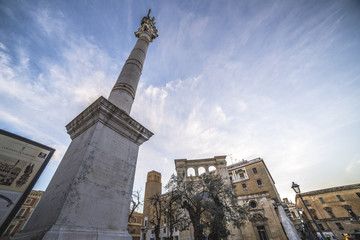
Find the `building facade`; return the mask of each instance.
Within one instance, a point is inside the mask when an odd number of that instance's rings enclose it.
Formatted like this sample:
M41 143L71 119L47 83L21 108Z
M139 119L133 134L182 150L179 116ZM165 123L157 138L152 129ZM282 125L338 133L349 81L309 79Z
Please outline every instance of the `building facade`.
M32 190L28 196L13 220L12 221L9 226L5 232L4 236L14 236L16 233L21 231L25 226L29 219L39 202L44 193L45 192L41 191Z
M233 229L231 232L232 239L257 239L261 240L274 239L298 239L296 231L287 215L282 207L280 197L276 188L275 183L264 161L260 157L249 161L246 160L227 166L227 168L230 179L235 186L235 190L241 204L247 206L249 216L249 221L246 221L244 226L239 229Z
M240 229L229 226L230 234L228 240L243 240L247 239L262 240L268 240L272 239L276 240L299 239L295 229L283 208L274 181L263 160L259 158L247 161L242 161L227 167L226 156L216 156L212 158L200 159L193 160L181 159L174 160L177 174L183 174L187 180L195 180L205 174L218 174L227 182L233 184L240 204L247 207L248 213L248 219ZM193 240L193 232L190 225L190 229L186 231L176 232L174 239L189 240ZM153 171L148 173L148 181L146 185L145 196L151 196L151 191L147 191L152 185L149 184L149 175L154 175ZM143 240L154 239L149 230L144 228ZM151 206L144 204L144 221L148 220L145 211L149 216Z
M261 158L257 158L249 161L244 160L238 163L228 166L228 172L231 180L235 186L236 193L240 196L252 195L264 192L268 193L271 199L278 203L280 202L280 197L275 186L275 183L263 160Z
M132 240L140 240L141 236L141 230L143 223L143 215L142 213L134 212L133 213L131 217L128 222L128 227L127 229L132 238Z
M347 236L352 237L355 239L360 239L360 184L352 184L354 185L349 185L330 188L301 193L301 195L310 212L314 218L324 235L330 239L347 239ZM296 204L303 211L304 221L308 222L312 230L319 236L319 232L315 225L298 195L296 197Z

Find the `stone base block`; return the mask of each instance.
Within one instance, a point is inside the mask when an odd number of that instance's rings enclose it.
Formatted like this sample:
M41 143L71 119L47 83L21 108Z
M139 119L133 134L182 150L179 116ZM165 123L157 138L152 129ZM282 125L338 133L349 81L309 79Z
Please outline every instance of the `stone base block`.
M58 226L54 225L49 231L47 231L44 236L44 232L32 232L21 234L12 238L12 239L17 240L41 240L39 239L46 240L74 240L72 239L81 240L100 240L98 239L107 240L132 240L132 238L127 231L118 231L91 229L80 228L64 226Z

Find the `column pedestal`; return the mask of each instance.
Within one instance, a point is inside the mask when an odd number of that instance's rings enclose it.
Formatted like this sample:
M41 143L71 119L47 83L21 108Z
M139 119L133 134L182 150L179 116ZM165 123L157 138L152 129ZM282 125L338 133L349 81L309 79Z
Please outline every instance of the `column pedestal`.
M95 240L105 239L130 240L131 236L127 232L127 225L129 209L139 146L150 138L153 134L123 111L101 96L91 105L66 126L72 141L45 193L29 222L22 233L12 239L40 239L59 240L78 239Z

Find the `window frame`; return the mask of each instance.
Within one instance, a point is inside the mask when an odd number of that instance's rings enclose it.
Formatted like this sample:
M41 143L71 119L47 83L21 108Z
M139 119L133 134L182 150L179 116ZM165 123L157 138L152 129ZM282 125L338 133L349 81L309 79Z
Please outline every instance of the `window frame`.
M325 231L325 230L324 226L320 223L318 223L318 225L320 229L320 230Z
M256 201L254 200L250 200L249 202L249 206L254 209L255 207L256 209L258 205Z
M333 212L331 208L329 207L325 207L324 209L328 214L330 217L331 218L336 218L336 217Z
M269 238L267 232L265 228L266 227L262 225L260 226L256 226L259 236L261 240L269 240Z
M345 200L340 196L342 195L336 195L336 196L340 202L345 202Z
M17 216L19 217L23 217L25 213L26 209L27 208L21 208L18 213Z
M344 228L341 223L337 222L335 222L335 223L338 228L338 230L341 230L339 231L344 230Z
M344 205L343 208L347 211L351 218L353 218L357 219L358 216L353 212L351 206L347 205Z
M316 214L316 210L314 209L309 209L310 213L315 220L318 220L318 218Z

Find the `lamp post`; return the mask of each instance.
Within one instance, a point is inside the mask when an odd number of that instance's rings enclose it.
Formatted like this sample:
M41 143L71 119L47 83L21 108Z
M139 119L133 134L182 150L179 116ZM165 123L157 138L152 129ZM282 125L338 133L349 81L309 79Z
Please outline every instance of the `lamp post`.
M293 182L292 181L292 186L291 188L296 192L294 193L298 194L309 215L316 226L323 240L325 240L326 239L320 228L316 222L314 218L310 212L302 197L300 193L300 186L297 184Z

